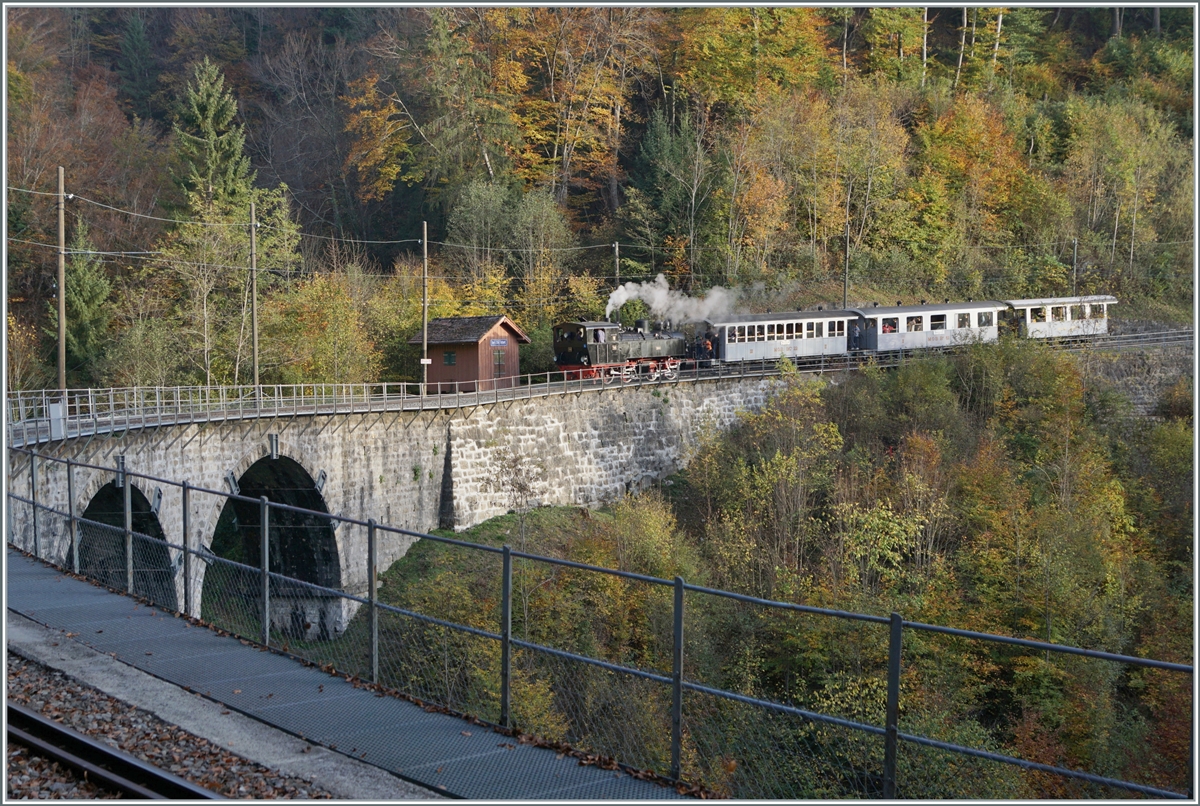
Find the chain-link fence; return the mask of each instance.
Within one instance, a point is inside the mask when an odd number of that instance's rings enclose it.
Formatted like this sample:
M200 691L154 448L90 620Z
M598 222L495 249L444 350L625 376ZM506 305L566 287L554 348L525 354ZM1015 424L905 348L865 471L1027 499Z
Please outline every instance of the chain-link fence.
M436 705L588 754L593 763L650 771L723 796L750 799L914 798L1187 798L1191 793L1192 666L904 621L899 615L867 615L778 602L559 559L406 531L130 473L112 469L124 486L138 478L183 488L182 545L134 530L129 493L113 524L54 509L9 489L9 543L120 591L129 591L170 610L182 610L222 630ZM339 569L340 588L283 575L273 523L337 529L344 545L366 542L366 567L359 575ZM458 574L434 572L404 608L378 602L376 548L382 531L436 542L447 553L439 559ZM1024 723L1001 725L994 715L1007 708L1000 679L1074 701L1074 723L1048 725L1026 706ZM188 521L188 497L205 496L221 514L209 549ZM780 648L788 662L764 665L765 648ZM362 577L367 591L352 592L346 580ZM287 511L321 517L287 521ZM1120 779L1138 769L1137 781Z

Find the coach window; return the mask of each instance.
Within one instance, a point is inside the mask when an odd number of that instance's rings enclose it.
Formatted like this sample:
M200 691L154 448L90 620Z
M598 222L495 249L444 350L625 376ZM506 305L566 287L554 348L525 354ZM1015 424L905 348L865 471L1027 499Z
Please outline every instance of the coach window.
M897 331L898 327L898 317L892 317L888 318L883 318L881 330L882 333L893 333Z
M746 341L746 337L745 326L736 326L736 340L738 343L742 343Z
M1081 320L1085 318L1084 305L1070 305L1069 314L1071 320Z
M788 322L785 326L785 333L786 339L790 340L794 338L794 323Z
M923 316L917 315L919 316L909 316L906 320L906 328L907 332L921 332L923 329Z
M957 316L957 328L970 328L970 313L959 313Z
M846 324L845 320L836 320L829 323L828 335L831 337L844 337Z
M930 314L930 330L946 330L946 314Z
M1044 307L1036 307L1034 308L1030 308L1030 322L1046 322L1046 311Z
M990 311L983 311L978 313L978 327L991 327L993 324L993 313Z
M1105 319L1105 304L1093 304L1090 306L1091 310L1091 318L1096 319Z
M765 325L756 325L756 341L765 341Z
M1052 320L1058 322L1066 320L1066 306L1053 306L1051 309L1051 316Z
M443 363L447 366L456 366L456 351L445 351L443 354Z

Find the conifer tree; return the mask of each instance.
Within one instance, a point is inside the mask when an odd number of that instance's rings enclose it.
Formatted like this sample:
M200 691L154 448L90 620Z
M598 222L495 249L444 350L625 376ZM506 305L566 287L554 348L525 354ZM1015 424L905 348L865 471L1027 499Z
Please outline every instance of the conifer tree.
M182 172L176 179L194 207L199 200L205 203L222 202L240 203L247 201L255 176L248 157L244 153L245 133L242 125L235 122L238 112L237 102L224 85L224 77L219 68L206 57L195 68L193 79L179 108L174 129Z
M134 114L147 120L153 112L150 101L155 89L155 81L151 74L152 62L149 43L142 14L135 9L129 16L120 45L121 55L117 63L117 72L121 79L120 88L122 93L128 97L130 106Z
M72 386L90 385L96 380L98 367L109 341L109 332L113 311L110 302L111 285L89 239L86 226L81 223L76 229L69 248L71 258L66 267L66 349L68 384ZM57 305L51 303L47 305L49 318L48 336L54 338L58 327Z

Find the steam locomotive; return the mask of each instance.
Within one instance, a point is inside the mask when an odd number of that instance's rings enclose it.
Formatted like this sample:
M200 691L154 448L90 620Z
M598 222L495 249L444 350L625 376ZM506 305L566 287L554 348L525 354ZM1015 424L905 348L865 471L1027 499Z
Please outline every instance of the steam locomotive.
M1107 294L1056 298L977 301L881 307L878 303L864 308L728 315L688 324L679 330L669 322L636 321L631 329L609 321L564 322L555 326L553 347L556 365L572 378L630 381L638 377L673 379L684 365L705 367L721 363L814 358L942 348L972 341L995 342L1004 330L1029 339L1085 339L1107 332L1108 310L1118 299Z

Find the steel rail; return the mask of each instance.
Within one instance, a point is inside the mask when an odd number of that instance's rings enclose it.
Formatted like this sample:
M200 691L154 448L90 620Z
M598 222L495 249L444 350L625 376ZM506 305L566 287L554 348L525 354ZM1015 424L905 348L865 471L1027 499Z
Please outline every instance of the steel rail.
M140 799L152 800L181 799L191 800L226 799L217 793L174 775L118 749L84 735L17 704L7 703L7 732L10 739L25 745L38 754L59 762L83 774L86 779L110 789Z

